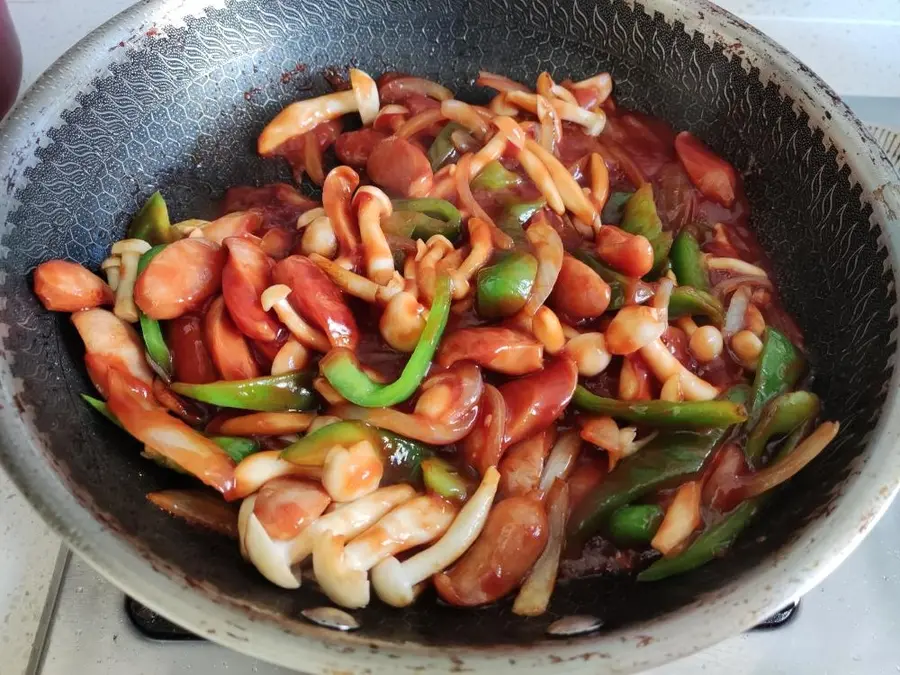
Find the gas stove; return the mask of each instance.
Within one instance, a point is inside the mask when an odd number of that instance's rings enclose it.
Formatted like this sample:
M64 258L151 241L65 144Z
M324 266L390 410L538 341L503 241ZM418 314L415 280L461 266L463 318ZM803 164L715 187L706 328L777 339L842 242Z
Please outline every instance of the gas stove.
M862 546L825 582L764 626L673 664L650 671L650 675L685 675L703 672L742 675L816 674L867 675L900 672L900 642L896 640L900 625L900 503L888 512ZM198 675L229 673L269 675L289 675L288 671L196 638L129 599L74 555L63 551L58 562L55 588L51 591L29 669L28 675L171 675L188 672Z

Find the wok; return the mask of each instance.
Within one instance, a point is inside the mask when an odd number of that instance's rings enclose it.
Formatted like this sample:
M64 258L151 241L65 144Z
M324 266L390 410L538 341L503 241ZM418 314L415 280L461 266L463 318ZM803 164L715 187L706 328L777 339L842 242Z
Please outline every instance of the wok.
M475 0L346 2L298 0L149 0L118 16L74 47L34 86L3 128L0 147L0 461L42 516L90 563L134 597L203 637L282 665L310 672L456 672L490 668L491 672L629 672L671 660L738 633L823 579L859 542L892 500L900 478L900 415L895 372L900 191L897 177L855 117L813 73L760 33L702 0L611 1ZM212 215L215 201L228 185L285 179L281 165L257 158L253 142L266 121L291 100L326 92L325 70L350 64L374 73L396 69L439 80L473 101L486 98L471 82L481 67L530 83L542 69L577 80L604 69L613 73L619 103L666 119L677 128L692 130L743 172L754 213L751 223L773 260L786 304L804 329L816 376L812 388L824 401L823 417L841 422L839 440L785 488L727 556L686 576L644 586L625 579L580 579L559 586L547 616L526 620L513 616L508 601L476 612L454 610L427 598L403 612L375 603L356 614L361 630L343 634L306 622L300 611L327 603L309 584L294 593L275 588L241 560L235 544L172 519L145 501L143 494L171 484L172 475L142 460L135 442L84 407L77 394L91 389L81 362L79 342L66 317L43 312L30 290L30 272L43 260L68 257L95 269L143 200L157 188L164 192L176 219ZM553 619L576 614L594 615L604 622L600 632L554 640L544 633Z

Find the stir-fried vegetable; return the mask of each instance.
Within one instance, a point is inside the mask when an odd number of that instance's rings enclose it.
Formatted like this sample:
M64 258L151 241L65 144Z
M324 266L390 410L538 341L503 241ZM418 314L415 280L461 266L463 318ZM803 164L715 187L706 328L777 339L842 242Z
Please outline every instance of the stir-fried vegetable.
M522 178L517 174L506 169L500 162L495 160L487 164L471 183L472 189L478 189L490 192L498 192L516 186L522 182Z
M511 316L523 308L531 293L537 272L538 262L534 256L526 252L515 251L505 255L497 262L480 270L477 276L477 292L476 301L479 314L486 318L499 318Z
M314 406L314 397L309 385L312 379L309 373L298 372L275 376L271 376L245 380L221 381L205 384L173 383L170 388L177 393L207 403L228 408L264 411L283 411L308 409Z
M650 543L663 520L665 511L658 505L630 505L621 507L611 514L607 527L610 535L616 543L626 546L645 545Z
M680 286L690 286L699 291L709 291L709 279L700 245L692 233L688 229L683 229L674 240L670 253L672 269Z
M720 326L724 323L724 310L721 303L716 297L705 291L689 286L679 286L672 290L668 305L669 319L675 319L685 316L706 316L713 325Z
M461 214L455 206L446 200L431 198L393 200L393 212L384 223L385 232L417 239L427 240L434 235L442 235L452 241L459 237L461 229Z
M128 239L141 239L155 245L170 243L173 239L167 205L160 192L154 192L131 222L128 229Z
M646 237L653 249L653 271L659 272L667 259L672 242L672 235L663 230L661 222L657 213L653 195L653 187L649 184L645 184L634 193L625 204L620 225L621 229L629 233Z
M173 371L172 355L165 341L160 322L140 312L139 317L141 331L147 354L159 373L168 379L172 377ZM142 255L138 263L137 272L139 276L144 271L151 260L165 248L165 243L152 248Z
M604 526L609 517L617 508L629 504L651 492L697 475L715 448L725 436L727 428L715 428L704 432L688 431L676 431L658 435L638 452L622 460L600 486L582 501L572 515L568 530L569 549L581 545ZM728 401L741 404L749 400L749 391L744 387L734 387L725 397Z
M596 543L622 571L637 571L651 549L664 556L638 575L643 582L685 572L724 553L780 487L826 450L840 426L817 418L823 405L814 393L796 390L806 368L802 335L782 310L765 258L747 228L747 204L736 170L692 136L628 111L611 98L612 78L605 72L576 83L541 73L534 89L490 72L476 81L499 92L487 106L467 104L438 82L394 72L378 79L351 67L348 89L290 104L267 125L257 141L262 157L287 159L295 177L321 185L320 203L287 184L233 187L225 193L219 219L170 222L164 199L154 193L101 265L102 277L72 261L45 260L34 271L34 291L47 310L68 313L85 346L84 365L100 397L81 395L89 405L137 439L144 457L218 491L183 489L154 491L147 499L175 517L237 538L241 553L269 582L295 590L310 573L332 604L362 609L375 597L394 607L408 607L430 583L442 601L462 608L485 605L517 591L513 613L532 617L547 612L560 570L599 573ZM327 171L331 145L340 164Z
M524 234L523 227L535 214L546 206L546 200L542 198L533 201L512 203L506 206L503 212L497 221L497 225L502 231L510 236L515 242L520 243L524 241Z
M763 347L757 368L753 386L753 397L752 404L754 412L758 411L774 397L792 388L801 377L806 365L805 359L784 334L771 327L767 327L763 339Z
M677 402L657 400L653 401L624 401L594 395L580 385L575 392L573 403L582 410L626 420L630 422L664 428L689 428L726 427L745 421L748 416L742 403L725 400L707 401L689 401Z
M407 400L418 388L428 371L446 325L449 313L451 288L449 277L443 276L437 282L435 295L429 315L417 345L399 378L390 384L377 383L361 369L353 353L345 349L333 349L320 363L320 370L339 394L353 403L366 407L388 407Z
M456 122L450 122L445 125L429 147L427 155L431 165L432 170L436 172L458 155L457 148L452 142L451 135L457 131L464 131L466 128Z

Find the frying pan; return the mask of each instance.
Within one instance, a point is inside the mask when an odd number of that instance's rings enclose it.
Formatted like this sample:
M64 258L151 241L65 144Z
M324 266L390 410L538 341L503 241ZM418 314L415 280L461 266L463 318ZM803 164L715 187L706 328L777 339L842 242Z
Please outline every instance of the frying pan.
M0 146L0 460L29 500L74 549L129 594L201 636L276 663L309 672L568 672L630 672L671 660L738 633L820 581L855 547L892 500L900 478L900 419L895 372L900 191L896 174L851 113L818 78L781 48L730 15L701 0L613 0L445 0L441 2L325 0L151 0L126 11L78 44L38 82L4 126ZM743 172L753 211L752 226L772 258L787 307L802 325L816 376L812 388L825 402L824 416L841 422L839 440L785 488L727 556L688 575L645 586L626 579L588 578L561 584L546 616L526 620L513 616L508 601L477 611L457 611L427 597L406 611L374 604L355 614L361 629L344 634L307 622L300 612L328 603L308 584L294 593L273 587L241 560L235 543L190 527L154 509L142 495L172 485L173 475L142 460L135 442L84 407L77 393L90 391L77 338L66 317L43 312L30 290L30 273L41 260L69 257L95 269L146 196L162 189L176 219L209 216L227 185L285 180L284 166L260 160L252 150L259 130L289 101L326 92L325 70L352 64L374 74L394 68L448 83L463 98L483 101L487 93L471 85L480 67L529 82L542 70L577 79L605 70L614 74L617 101L693 131ZM553 640L544 633L553 619L574 615L593 615L603 627L588 635Z

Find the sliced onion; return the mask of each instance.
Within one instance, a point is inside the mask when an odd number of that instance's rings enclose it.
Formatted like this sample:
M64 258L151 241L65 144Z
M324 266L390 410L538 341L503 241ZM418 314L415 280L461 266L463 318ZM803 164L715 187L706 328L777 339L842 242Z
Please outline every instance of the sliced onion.
M769 279L757 276L747 275L731 276L717 284L712 288L712 293L718 297L723 298L741 286L755 286L765 288L769 290L773 289L772 283Z
M624 150L614 142L608 139L604 140L596 139L603 157L611 159L626 176L634 186L639 188L648 182L642 171Z
M560 119L554 107L542 96L537 96L537 115L541 125L540 142L541 146L549 153L554 153L556 147L562 138L562 127Z
M420 132L445 119L444 115L440 108L430 108L410 118L395 132L395 136L403 138L408 138Z
M537 616L546 612L556 582L561 554L564 542L569 503L569 488L566 483L555 483L548 498L548 540L543 552L536 562L515 600L512 611L519 616Z
M564 254L564 247L559 235L554 228L543 222L537 222L530 226L526 232L526 236L531 244L538 261L538 266L535 279L531 293L525 305L521 311L523 315L532 317L544 303L551 293L561 270Z
M492 88L500 92L517 91L528 92L529 90L526 86L510 79L505 76L482 70L475 81L476 85Z
M437 445L447 445L458 442L467 436L474 426L478 413L478 405L472 407L451 424L443 423L427 419L419 415L405 413L389 408L365 408L349 404L340 404L333 407L329 413L342 419L363 421L410 438Z
M462 207L471 215L484 221L491 227L491 238L496 247L505 250L511 249L514 243L511 237L497 227L493 220L475 199L470 188L472 154L465 154L457 164L457 169L454 175L457 190Z
M749 289L745 286L740 286L732 296L728 309L726 313L722 332L726 340L731 336L743 329L746 312L749 306L751 293Z
M582 438L577 430L569 430L559 436L546 461L539 485L539 490L548 491L556 479L565 481L573 469L582 447Z
M314 132L308 132L304 138L304 168L311 181L317 185L322 186L325 179L325 175L322 152L317 138Z
M454 95L452 91L440 84L423 78L413 77L402 77L393 79L380 88L379 94L382 100L388 102L394 102L410 94L419 94L440 101L452 99Z
M820 425L788 455L762 470L742 478L739 492L742 499L748 499L761 494L789 480L820 454L836 436L839 430L839 422L825 422Z
M146 498L161 509L172 515L183 519L194 525L200 526L226 536L234 538L238 538L238 512L233 506L210 494L199 490L174 490L174 489L148 493Z
M478 150L481 146L475 138L471 134L464 130L460 129L456 129L451 133L450 138L451 142L460 153L474 152Z
M498 465L505 449L503 443L507 417L507 406L500 391L491 385L485 385L480 405L481 410L474 428L466 438L461 450L468 464L484 476L490 467Z
M651 546L666 556L673 554L680 550L681 546L702 522L700 510L702 491L702 481L693 481L682 484L678 489L674 499L667 510L663 520L651 542Z
M484 140L490 132L490 124L480 112L470 105L462 101L454 99L442 101L441 110L443 116L462 125L480 140Z
M436 386L449 386L454 390L454 396L449 411L441 421L447 424L452 424L462 418L466 417L469 409L476 405L483 395L483 381L479 367L470 362L462 362L454 365L448 370L430 377L422 385L419 392L423 393Z

